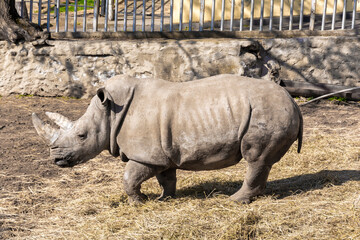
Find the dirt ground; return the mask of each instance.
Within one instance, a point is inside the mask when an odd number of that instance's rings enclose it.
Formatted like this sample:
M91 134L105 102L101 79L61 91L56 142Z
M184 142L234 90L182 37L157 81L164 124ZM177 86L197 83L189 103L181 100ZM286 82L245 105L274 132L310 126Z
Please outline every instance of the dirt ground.
M46 98L27 96L0 97L0 239L16 238L26 239L30 235L35 239L37 235L41 240L41 235L29 234L36 231L39 225L44 227L44 221L40 224L36 218L28 219L26 215L31 214L36 215L36 205L46 204L50 201L59 201L59 199L52 200L50 195L43 195L34 202L20 202L19 195L23 192L30 194L37 189L41 189L46 179L47 183L55 181L69 172L56 166L48 159L49 153L47 146L37 135L31 121L31 113L35 112L39 114L42 119L46 119L45 111L59 112L74 120L83 114L90 100L84 100L61 98ZM304 119L304 137L305 143L312 140L306 136L318 134L324 136L346 133L350 138L354 138L358 156L354 161L359 161L360 153L359 129L360 125L360 102L340 102L326 100L301 107ZM20 210L16 207L25 204L33 206L26 211ZM103 161L113 161L113 158L106 154L102 155ZM353 169L356 176L360 169ZM354 180L360 181L358 175ZM39 219L45 220L42 215ZM119 182L119 188L123 187ZM100 182L106 181L102 178ZM106 175L101 177L106 179ZM91 210L88 214L92 214Z

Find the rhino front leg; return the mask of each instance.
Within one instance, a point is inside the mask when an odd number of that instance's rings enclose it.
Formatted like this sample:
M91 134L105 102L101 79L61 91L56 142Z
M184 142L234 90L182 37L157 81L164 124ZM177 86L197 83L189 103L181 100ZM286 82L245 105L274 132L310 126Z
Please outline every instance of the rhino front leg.
M157 199L161 201L164 200L165 200L170 197L171 198L175 197L176 185L176 169L169 169L167 170L162 172L156 175L158 181L163 190L161 196Z
M140 191L141 187L141 184L145 181L154 176L163 170L163 168L158 167L150 165L140 163L130 160L126 165L125 169L124 178L124 189L127 194L129 198L129 202L133 202L138 203L143 201L147 199L147 196Z

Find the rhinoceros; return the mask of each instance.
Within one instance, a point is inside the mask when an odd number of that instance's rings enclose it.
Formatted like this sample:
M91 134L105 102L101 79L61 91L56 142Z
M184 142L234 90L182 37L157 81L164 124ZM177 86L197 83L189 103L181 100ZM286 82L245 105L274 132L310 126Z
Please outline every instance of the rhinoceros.
M188 82L177 83L156 79L140 79L122 75L113 77L106 82L104 88L100 88L92 99L84 115L74 122L57 113L45 113L61 128L57 129L45 124L34 112L32 117L35 128L40 136L46 140L50 147L50 156L59 167L70 167L88 160L107 149L115 157L120 156L126 163L124 175L124 188L130 201L141 202L147 198L140 190L141 184L155 175L162 189L162 193L159 199L174 197L176 186L176 169L199 171L225 168L236 164L243 158L247 161L248 167L244 181L240 189L229 197L234 201L249 203L256 196L263 194L272 165L280 160L297 138L299 153L301 148L303 125L302 116L298 106L284 88L270 81L233 75L220 75Z

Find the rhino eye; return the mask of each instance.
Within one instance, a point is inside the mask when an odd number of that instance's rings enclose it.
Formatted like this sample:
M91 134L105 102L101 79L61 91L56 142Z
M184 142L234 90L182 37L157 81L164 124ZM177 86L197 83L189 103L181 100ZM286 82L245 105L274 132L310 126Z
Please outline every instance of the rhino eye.
M78 136L80 139L81 140L85 140L87 137L87 133L81 133L83 134L78 134Z

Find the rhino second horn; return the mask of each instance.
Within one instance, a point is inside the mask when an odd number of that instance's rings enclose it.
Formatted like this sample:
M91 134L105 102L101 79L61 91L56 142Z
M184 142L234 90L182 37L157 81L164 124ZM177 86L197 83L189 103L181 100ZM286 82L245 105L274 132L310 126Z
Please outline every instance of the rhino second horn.
M66 130L71 129L73 126L73 122L64 116L58 113L46 112L46 115L52 120L59 126L63 129Z
M59 130L53 128L47 124L46 124L34 113L33 112L32 117L33 124L38 134L45 140L50 144L53 144L59 136Z

